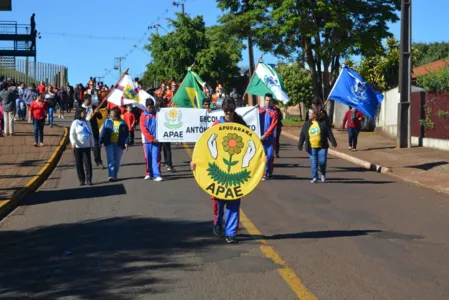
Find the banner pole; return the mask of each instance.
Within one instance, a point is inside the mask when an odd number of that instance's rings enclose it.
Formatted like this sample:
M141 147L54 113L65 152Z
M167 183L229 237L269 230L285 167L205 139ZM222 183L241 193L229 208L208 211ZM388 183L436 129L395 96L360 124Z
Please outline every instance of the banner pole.
M129 69L130 68L126 69L124 73L123 72L121 76L114 87L110 89L109 93L108 94L97 107L93 114L92 114L90 119L89 118L89 122L90 120L96 112L98 112L98 110L109 97L114 90L115 90L115 86L122 80L124 76L128 74Z
M247 94L247 92L246 92L248 88L248 87L252 81L253 78L256 72L258 65L259 67L260 62L262 59L264 55L265 54L262 54L259 59L257 64L251 77L249 81L248 85L242 98L245 99L245 97Z

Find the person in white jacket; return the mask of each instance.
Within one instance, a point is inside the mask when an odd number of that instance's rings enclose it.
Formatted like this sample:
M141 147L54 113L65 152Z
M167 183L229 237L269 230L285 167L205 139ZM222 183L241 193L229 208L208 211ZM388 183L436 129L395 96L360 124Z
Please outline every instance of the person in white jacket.
M86 120L87 112L85 108L78 108L75 115L75 119L72 123L70 129L70 140L75 157L77 174L79 179L80 185L81 186L85 185L87 178L87 185L92 185L92 172L91 151L95 145L95 143L90 122Z

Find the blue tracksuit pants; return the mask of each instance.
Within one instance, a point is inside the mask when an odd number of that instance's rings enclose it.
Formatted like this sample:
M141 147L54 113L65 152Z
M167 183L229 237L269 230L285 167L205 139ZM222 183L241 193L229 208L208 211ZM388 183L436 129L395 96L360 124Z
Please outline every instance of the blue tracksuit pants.
M269 138L263 141L263 145L267 158L267 162L265 170L265 176L271 176L273 172L274 158L275 140L274 138Z
M239 223L240 205L241 200L220 200L216 199L217 203L218 212L214 224L221 227L223 223L223 220L225 208L226 205L225 226L225 236L230 237L235 237L237 232Z
M160 177L160 144L146 143L143 144L144 153L146 164L146 175L148 175L155 178Z

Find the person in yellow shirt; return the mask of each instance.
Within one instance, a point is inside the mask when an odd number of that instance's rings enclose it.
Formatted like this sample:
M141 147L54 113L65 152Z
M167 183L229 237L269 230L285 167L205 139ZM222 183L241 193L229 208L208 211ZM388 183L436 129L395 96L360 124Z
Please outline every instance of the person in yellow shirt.
M300 134L298 149L303 150L304 143L306 152L308 152L312 171L312 183L316 183L318 180L318 164L322 173L321 179L322 183L326 181L326 175L327 157L329 145L328 140L329 140L334 148L337 147L337 143L333 135L331 127L327 123L326 119L321 117L321 112L310 109L309 112L309 119L305 122Z
M105 146L107 156L108 166L108 180L112 182L117 180L119 171L121 158L124 150L128 150L129 138L129 132L127 124L121 119L120 110L117 106L111 109L110 118L106 119L101 131L100 136L100 144Z

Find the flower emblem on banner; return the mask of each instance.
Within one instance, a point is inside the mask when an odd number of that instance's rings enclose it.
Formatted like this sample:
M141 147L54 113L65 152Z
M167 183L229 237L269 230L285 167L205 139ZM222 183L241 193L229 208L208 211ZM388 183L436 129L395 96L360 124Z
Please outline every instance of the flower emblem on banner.
M164 124L167 128L172 129L178 129L183 126L182 119L182 114L181 110L174 108L165 112L165 120Z
M212 127L205 132L196 143L193 158L197 166L194 173L197 181L201 188L211 195L219 199L228 200L232 200L239 199L249 194L259 183L263 175L265 166L264 159L265 155L263 147L257 135L248 128L239 124L231 123L224 123Z

